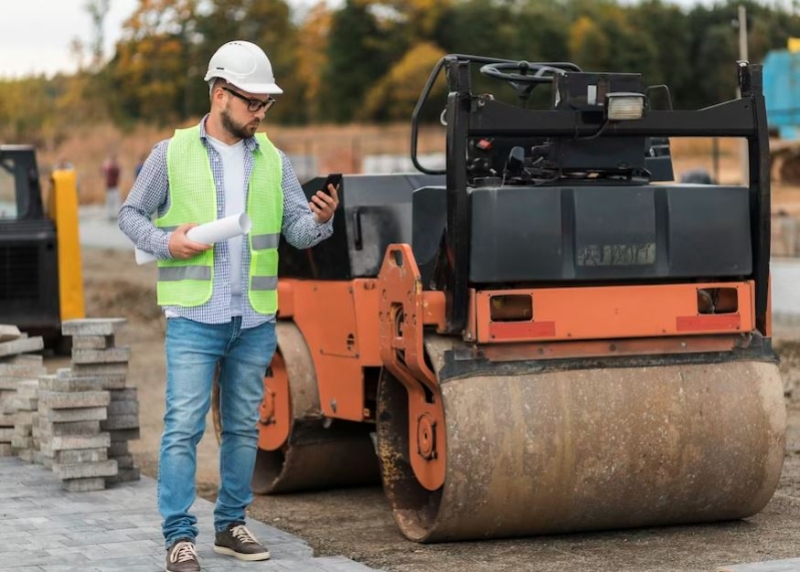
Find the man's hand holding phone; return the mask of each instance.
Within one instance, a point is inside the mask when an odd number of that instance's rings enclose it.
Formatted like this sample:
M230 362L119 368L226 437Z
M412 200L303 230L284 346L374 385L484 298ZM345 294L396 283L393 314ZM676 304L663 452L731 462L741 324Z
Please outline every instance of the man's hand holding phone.
M310 208L314 214L316 221L321 224L327 222L331 218L339 203L338 192L342 178L342 174L338 173L332 173L326 179L321 190L317 191L309 203Z

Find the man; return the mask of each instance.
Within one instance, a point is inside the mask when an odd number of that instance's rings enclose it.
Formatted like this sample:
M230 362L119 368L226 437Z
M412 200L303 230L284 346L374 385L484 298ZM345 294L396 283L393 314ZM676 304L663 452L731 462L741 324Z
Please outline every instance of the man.
M101 168L103 176L106 195L106 210L109 220L116 218L119 208L120 194L119 190L120 168L116 154L112 154L103 164Z
M277 310L278 241L280 233L296 248L307 248L332 235L332 216L338 204L337 190L330 185L327 193L318 191L308 203L288 160L263 134L256 134L259 124L282 91L276 84L268 57L260 48L250 42L236 41L222 45L210 60L205 80L210 84L211 111L193 128L177 130L172 138L155 145L119 214L119 226L138 247L158 257L157 299L167 315L166 344L167 371L166 410L159 456L158 501L167 551L166 571L179 572L200 571L194 543L197 534L196 519L188 511L195 498L196 447L203 434L215 368L219 362L220 409L222 430L220 453L220 488L214 512L215 551L244 560L265 560L270 554L245 527L245 509L252 500L251 479L256 458L258 409L263 397L263 377L276 347L274 316ZM185 233L194 226L246 210L253 223L250 234L211 245L191 241ZM149 216L156 211L158 217L153 226Z

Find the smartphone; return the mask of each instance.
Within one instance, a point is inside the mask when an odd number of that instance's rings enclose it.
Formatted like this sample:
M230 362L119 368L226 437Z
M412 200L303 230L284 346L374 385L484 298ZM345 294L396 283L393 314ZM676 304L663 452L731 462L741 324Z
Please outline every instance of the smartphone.
M322 186L322 191L329 194L328 185L331 184L339 191L342 178L342 173L330 173L327 177Z

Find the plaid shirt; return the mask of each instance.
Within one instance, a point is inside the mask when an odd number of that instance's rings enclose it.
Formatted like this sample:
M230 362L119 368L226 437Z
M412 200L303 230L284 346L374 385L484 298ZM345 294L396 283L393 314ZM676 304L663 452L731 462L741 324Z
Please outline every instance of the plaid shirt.
M168 247L171 233L156 228L150 219L157 210L159 218L169 209L169 187L167 169L168 139L156 144L144 165L119 213L119 227L134 243L137 248L153 254L160 259L172 259ZM332 218L324 224L317 223L291 164L281 151L282 165L283 214L282 233L288 243L299 249L309 248L332 235ZM208 324L225 323L231 321L231 281L228 242L222 241L214 244L214 277L212 298L204 304L196 307L164 306L167 316L178 316ZM251 252L245 246L242 250L242 274L239 278L242 282L242 328L251 328L274 319L274 315L259 314L250 305L248 293ZM204 117L200 124L200 137L209 155L210 164L216 186L218 218L225 215L225 193L221 156L207 140ZM252 137L245 140L245 190L253 167L253 154L260 144Z

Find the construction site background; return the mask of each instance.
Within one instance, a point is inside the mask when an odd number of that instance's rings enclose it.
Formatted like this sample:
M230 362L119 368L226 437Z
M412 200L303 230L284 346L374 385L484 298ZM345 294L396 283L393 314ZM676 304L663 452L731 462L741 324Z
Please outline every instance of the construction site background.
M267 125L265 130L274 143L287 154L301 182L330 172L355 173L385 173L414 171L409 158L410 134L407 124L389 125L356 125L340 126L326 125L295 128ZM76 131L55 149L41 151L39 155L40 168L44 181L52 169L61 161L69 162L77 172L80 205L103 204L105 200L101 166L110 151L116 152L121 166L120 189L124 200L133 183L135 166L156 142L171 136L172 130L141 126L130 132L123 132L109 123ZM672 138L670 142L676 181L689 170L704 169L720 184L741 185L741 140L735 138L709 139ZM773 256L800 256L800 186L785 184L772 180ZM418 152L423 165L433 168L444 167L445 129L440 126L427 126L420 129ZM48 185L42 185L46 195Z

